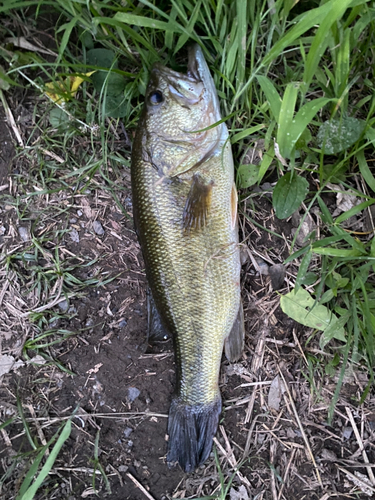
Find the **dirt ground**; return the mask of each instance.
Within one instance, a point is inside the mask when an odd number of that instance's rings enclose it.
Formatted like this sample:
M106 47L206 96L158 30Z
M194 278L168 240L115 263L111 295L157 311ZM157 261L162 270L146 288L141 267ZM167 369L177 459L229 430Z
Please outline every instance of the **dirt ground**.
M319 338L284 315L279 306L279 295L292 287L297 268L295 263L284 268L281 264L288 255L296 221L280 221L273 215L268 186L241 195L240 214L243 264L242 287L246 326L246 341L242 360L231 366L223 356L220 382L224 410L215 442L216 453L192 475L185 474L179 469L169 470L165 461L167 416L175 383L175 370L171 338L149 346L145 335L147 322L146 283L142 258L131 218L124 215L98 175L92 188L69 198L63 218L57 215L42 224L31 217L21 219L14 203L18 195L15 176L27 175L27 162L19 160L23 148L13 147L14 139L3 114L0 121L0 248L4 257L29 248L31 240L19 228L24 227L27 234L43 235L45 231L59 236L44 242L46 263L56 248L61 259L71 262L71 275L84 282L99 276L99 284L85 287L72 297L55 293L57 300L49 304L51 322L45 326L37 314L40 299L29 287L33 270L25 261L6 266L3 258L0 272L0 319L1 353L25 361L25 354L33 361L3 375L0 388L1 423L18 414L20 404L32 434L42 443L55 434L63 420L74 413L72 431L43 487L35 498L74 500L93 497L123 500L190 498L220 494L218 463L227 483L233 477L232 487L227 489L229 500L268 499L358 499L371 497L375 490L368 481L375 461L375 400L372 393L363 405L359 401L367 380L360 372L348 372L331 427L327 423L327 412L335 390L338 375L335 370L328 377L320 360ZM28 469L31 446L20 418L1 429L0 468L2 499L14 499ZM55 332L57 338L70 331L68 338L44 349L61 367L35 358L43 349L41 340L22 353L24 341L37 338L36 327ZM121 171L123 185L117 195L131 217L130 169L124 165ZM47 201L52 205L59 200L60 193L54 193ZM16 278L16 269L25 276L23 282ZM95 222L100 222L103 231L94 231ZM120 135L120 147L126 143ZM97 462L108 479L107 484Z

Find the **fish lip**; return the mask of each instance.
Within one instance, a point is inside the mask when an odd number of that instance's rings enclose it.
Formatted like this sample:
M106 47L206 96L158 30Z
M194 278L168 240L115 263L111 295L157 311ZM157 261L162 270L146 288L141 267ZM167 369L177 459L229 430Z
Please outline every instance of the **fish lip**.
M198 81L202 81L206 93L211 101L213 106L214 116L215 121L219 121L221 119L220 106L214 81L204 56L202 49L197 43L188 48L188 75Z

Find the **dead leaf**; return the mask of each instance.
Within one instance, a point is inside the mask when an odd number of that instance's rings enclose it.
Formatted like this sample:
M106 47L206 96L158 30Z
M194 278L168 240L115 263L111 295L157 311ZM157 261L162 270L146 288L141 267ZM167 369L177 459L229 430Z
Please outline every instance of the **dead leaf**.
M230 499L231 500L250 500L246 489L244 485L242 485L238 488L237 492L232 486L229 493Z
M278 374L273 380L271 384L268 396L268 406L273 409L277 411L279 411L281 399L284 392L285 392L285 388L283 383Z
M21 367L24 366L24 362L20 360L15 362L15 358L13 356L5 355L0 355L0 377L5 374L9 373L12 370L16 370Z
M91 71L81 76L77 75L68 77L63 80L59 79L59 75L57 75L56 81L52 82L47 82L46 86L48 90L45 91L46 95L52 100L57 103L67 102L74 97L79 87L85 79L85 78L90 76L96 71Z
M96 364L94 368L90 369L87 371L85 372L89 374L96 373L97 373L101 367L102 365L103 367L103 363L100 363Z

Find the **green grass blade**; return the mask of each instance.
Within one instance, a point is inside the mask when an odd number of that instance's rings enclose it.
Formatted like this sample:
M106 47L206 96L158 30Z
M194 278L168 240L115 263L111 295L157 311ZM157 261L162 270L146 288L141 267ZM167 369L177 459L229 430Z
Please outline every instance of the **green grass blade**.
M328 45L329 39L331 36L330 28L336 21L342 17L346 10L352 2L352 0L333 0L325 5L330 5L330 8L326 15L321 21L312 43L310 50L307 56L303 80L306 86L306 90L309 87L320 61Z
M361 150L356 154L356 158L357 158L360 171L365 181L370 188L375 192L375 178L372 172L369 167L363 150Z
M259 75L258 74L257 79L265 95L269 105L270 105L270 109L274 119L278 121L280 113L281 103L281 99L274 85L268 77Z
M237 78L238 86L242 86L245 78L246 60L247 45L246 40L247 33L248 29L247 16L247 0L236 0L237 20L238 24L237 33L237 44L238 48L237 57Z
M296 114L289 125L284 125L288 127L287 129L288 133L286 144L286 153L287 151L286 157L289 157L295 146L298 140L306 128L310 123L317 112L327 104L332 99L324 98L318 98L305 104Z
M235 134L231 139L231 143L234 144L244 138L248 137L257 132L263 129L267 126L264 124L259 124L244 130Z
M280 150L281 155L285 158L289 158L291 153L290 140L290 128L292 124L298 92L299 86L294 83L291 83L287 85L281 104L278 120L277 142Z
M69 419L64 426L59 437L56 442L52 450L34 483L27 490L20 500L33 500L34 497L37 491L49 473L52 468L59 453L62 447L66 440L70 437L71 429L71 420Z
M353 216L356 215L375 203L375 199L371 199L369 200L361 203L352 208L338 216L335 223L339 224Z

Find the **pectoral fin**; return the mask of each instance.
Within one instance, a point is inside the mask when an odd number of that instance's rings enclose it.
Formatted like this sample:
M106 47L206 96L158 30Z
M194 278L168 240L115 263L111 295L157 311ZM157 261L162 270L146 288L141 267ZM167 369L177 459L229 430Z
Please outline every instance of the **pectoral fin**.
M213 185L213 181L207 184L205 184L202 178L197 173L193 177L193 181L186 202L183 215L183 226L185 230L189 231L192 229L200 229L204 227L207 221L208 214L211 203L211 197Z
M244 338L245 334L244 323L244 317L242 301L241 301L237 317L234 322L231 332L225 340L225 346L224 346L226 358L231 362L237 361L241 356L243 351L244 345Z

